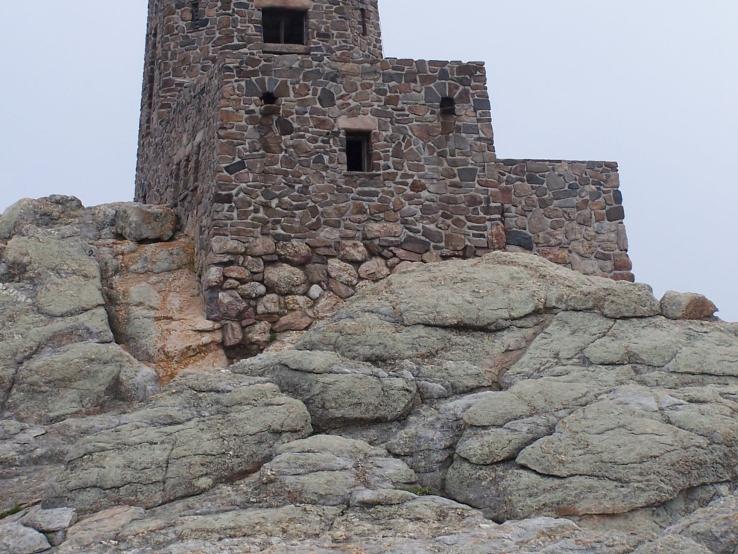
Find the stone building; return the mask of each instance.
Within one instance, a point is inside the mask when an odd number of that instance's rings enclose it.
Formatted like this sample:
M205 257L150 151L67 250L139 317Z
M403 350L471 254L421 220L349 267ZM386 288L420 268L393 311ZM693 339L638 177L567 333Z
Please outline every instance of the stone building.
M502 249L525 249L587 274L632 280L617 163L498 159L495 152L490 101L483 62L416 60L383 57L378 0L150 0L136 185L136 201L175 207L185 232L193 237L209 318L223 322L228 346L263 343L273 331L304 328L313 319L316 305L330 297L349 298L361 280L379 280L408 262L431 262L452 257L471 257Z

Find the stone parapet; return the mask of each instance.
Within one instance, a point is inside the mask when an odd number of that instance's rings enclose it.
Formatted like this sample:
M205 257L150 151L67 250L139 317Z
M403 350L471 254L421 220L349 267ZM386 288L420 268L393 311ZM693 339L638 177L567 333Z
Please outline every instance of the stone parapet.
M552 261L585 274L611 277L615 279L633 281L632 265L628 253L628 243L624 220L623 198L619 188L618 164L612 162L542 160L506 160L497 161L497 185L492 192L492 198L503 205L507 245L510 250L522 249L534 252Z

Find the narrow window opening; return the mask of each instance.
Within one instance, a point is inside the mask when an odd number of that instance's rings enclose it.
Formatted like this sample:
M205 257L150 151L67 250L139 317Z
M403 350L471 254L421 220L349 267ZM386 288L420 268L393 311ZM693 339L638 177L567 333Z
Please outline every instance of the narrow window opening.
M208 18L204 16L203 10L201 8L199 0L191 0L190 4L191 18L191 29L196 31L203 29L208 26Z
M454 99L450 97L442 97L440 105L440 112L442 116L456 116L456 103Z
M346 137L346 147L347 171L352 172L366 172L370 171L371 165L371 158L370 133L366 132L347 132Z
M194 162L193 180L192 187L193 189L200 185L200 181L201 159L201 147L199 143L195 149Z
M362 35L366 37L368 34L368 16L366 8L361 8L360 10L362 30Z
M263 93L260 97L264 105L273 105L277 103L278 97L272 92L267 91Z
M175 166L172 191L173 191L173 201L177 201L179 195L182 188L181 183L181 173L182 163L180 160Z
M264 9L262 13L263 38L265 43L276 44L291 44L302 45L306 44L306 25L307 19L305 11L296 10L276 9Z
M153 118L153 105L156 67L157 59L158 29L154 28L151 39L149 51L149 57L147 67L147 78L146 82L147 86L147 108L146 131L148 133L150 129Z
M179 200L179 198L182 194L190 189L192 182L192 159L190 155L188 155L185 160L183 168L183 173L181 186L178 193L176 200Z

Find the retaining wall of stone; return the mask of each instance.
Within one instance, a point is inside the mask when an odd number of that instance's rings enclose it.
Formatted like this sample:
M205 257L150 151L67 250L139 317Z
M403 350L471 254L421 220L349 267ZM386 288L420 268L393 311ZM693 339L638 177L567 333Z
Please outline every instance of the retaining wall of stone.
M302 241L277 242L269 236L244 241L225 237L215 237L212 246L218 263L209 267L202 280L209 320L223 321L224 344L233 358L260 352L281 332L306 330L315 320L330 316L345 299L352 297L360 287L384 279L394 272L407 270L417 264L442 261L438 253L413 251L413 245L405 243L407 234L399 224L379 223L369 225L377 237L366 241L345 240L332 243L318 239Z
M433 245L419 241L402 222L372 221L365 222L357 240L353 236L331 240L317 237L298 240L268 235L253 237L216 236L212 240L207 269L202 282L209 318L224 322L224 342L234 357L252 354L266 347L279 332L304 330L316 320L331 314L342 301L352 296L363 284L382 280L393 272L406 270L419 263L435 263L449 257L473 257L498 249L531 251L552 261L587 274L634 281L628 254L617 166L613 163L528 160L500 160L495 165L495 184L489 191L492 201L504 206L504 224L496 220L486 248L467 247L461 250L434 249Z

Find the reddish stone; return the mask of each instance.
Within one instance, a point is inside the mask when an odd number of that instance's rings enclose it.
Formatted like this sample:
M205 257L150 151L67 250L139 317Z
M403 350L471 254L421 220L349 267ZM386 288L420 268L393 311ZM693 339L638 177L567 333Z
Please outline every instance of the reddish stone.
M232 347L240 344L243 338L243 331L240 323L232 321L223 322L223 347Z
M614 269L617 271L631 271L633 267L630 259L627 255L617 255L614 260Z
M561 265L566 265L570 263L569 251L559 248L546 247L542 247L538 249L539 255L554 263Z
M352 262L361 263L367 260L369 256L367 249L360 241L341 241L338 250L338 255L341 260L348 262Z
M235 280L243 282L250 279L251 274L246 268L238 266L231 266L224 269L223 274L226 278Z
M465 236L456 234L446 233L445 236L445 247L450 250L457 251L463 250L466 244Z
M635 277L633 273L629 272L614 272L611 276L611 278L617 281L622 281L635 282Z
M494 222L491 226L488 236L488 247L492 250L505 250L506 248L507 242L505 226L500 222Z
M331 278L328 283L330 290L336 295L342 299L347 299L355 295L355 290L349 286L342 283L336 280Z
M273 325L272 330L275 332L298 331L303 331L312 325L313 319L303 310L292 312L281 318Z

